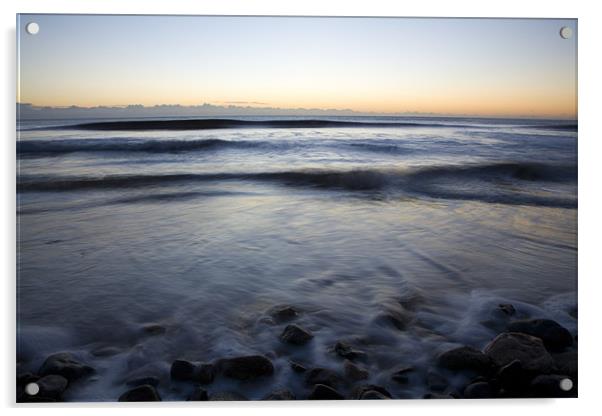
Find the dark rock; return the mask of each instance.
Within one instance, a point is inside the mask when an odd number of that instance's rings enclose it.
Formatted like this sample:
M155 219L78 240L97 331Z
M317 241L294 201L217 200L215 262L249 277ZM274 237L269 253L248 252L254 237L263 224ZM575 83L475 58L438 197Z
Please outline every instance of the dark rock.
M431 390L439 392L444 391L448 386L448 381L441 375L435 372L429 371L426 377L426 383Z
M502 367L517 359L520 361L525 370L537 373L550 373L554 368L554 361L552 357L545 348L542 341L538 338L522 333L501 333L486 346L484 351L487 356L489 356L498 367Z
M344 398L340 393L331 387L327 385L321 384L316 384L313 388L307 399L310 400L343 400Z
M41 397L53 399L56 401L60 401L63 393L66 389L69 383L65 377L58 375L48 375L41 378L36 382L39 388L38 397Z
M496 378L503 389L507 392L511 393L524 392L531 379L533 378L534 374L524 368L520 360L514 360L500 368L496 376Z
M464 390L464 397L471 399L481 399L490 398L494 397L494 394L489 383L481 381L480 382L470 383Z
M360 367L348 360L344 361L344 371L345 377L352 381L357 381L367 379L369 375L368 371Z
M442 367L454 371L473 371L480 374L484 374L490 371L492 367L492 363L491 359L480 351L470 347L464 346L447 351L441 354L438 358L438 364Z
M149 335L160 335L165 333L167 329L163 326L158 324L149 324L142 327L142 331L146 334Z
M506 329L510 332L517 332L527 334L541 339L548 350L553 351L561 351L567 347L571 346L573 343L572 335L568 330L552 320L546 319L532 319L528 320L522 320L511 322Z
M392 379L393 380L401 384L407 384L409 380L409 373L413 372L415 368L411 367L404 367L394 372L391 377Z
M254 355L250 356L244 356L218 360L217 366L224 376L240 380L246 380L264 376L269 376L273 374L274 370L272 362L264 356L258 355Z
M283 332L280 336L280 340L286 343L298 345L302 345L308 342L313 338L313 334L309 331L302 328L294 324L289 324L291 325L287 325Z
M91 351L92 355L96 356L97 357L106 357L116 355L123 351L119 348L114 346L105 346L92 350L94 351Z
M185 360L178 359L173 362L170 372L171 378L175 380L186 381L195 381L204 384L210 383L214 380L215 374L215 368L213 364L205 363L196 363Z
M568 391L564 391L561 387L561 381L568 377L561 375L552 374L550 375L539 375L532 380L530 385L531 397L550 398L573 397L577 397L577 393L575 387Z
M298 373L301 373L306 371L307 369L306 367L299 363L292 361L290 361L290 365L292 370Z
M210 395L209 397L209 401L248 401L248 398L238 393L234 392L227 391L225 392L218 392Z
M499 304L498 307L499 310L505 314L509 316L511 316L515 315L516 311L516 310L512 304Z
M366 353L360 350L355 350L348 344L339 341L335 345L333 349L335 353L341 357L346 359L353 360L357 358L365 358Z
M22 373L17 375L16 382L17 380L17 386L24 386L30 383L35 382L40 378L38 375L35 375L29 372L25 372L27 373Z
M566 352L555 354L553 356L555 363L557 372L560 374L565 374L569 376L573 379L577 379L578 373L578 360L577 351L566 351Z
M432 393L427 393L423 395L423 399L454 399L458 398L450 394L446 394L434 393L430 392Z
M362 400L375 400L390 399L390 398L377 391L373 390L370 390L365 392L361 395L359 399Z
M154 387L150 385L142 385L134 388L124 393L119 397L118 401L123 402L141 402L162 401L158 393Z
M397 329L402 331L406 329L408 325L411 321L411 317L405 308L400 305L397 304L388 306L383 314L379 315L378 320L386 323L391 325Z
M300 313L294 308L290 306L279 306L272 309L269 313L272 318L278 323L283 322L289 321L295 319Z
M392 398L391 394L384 388L376 385L368 384L369 385L364 385L356 387L352 390L350 398L354 400L358 400L369 399L370 397L378 399L380 397L374 397L376 396L373 392L377 393L385 398L390 399ZM364 397L367 395L369 397Z
M276 401L285 400L295 400L296 398L294 394L291 391L284 389L280 390L278 390L274 391L266 396L263 400L272 400Z
M208 394L206 390L198 386L196 386L192 393L188 397L187 401L208 401L209 399Z
M159 378L154 376L145 376L143 377L137 377L126 380L126 385L131 386L138 386L147 384L153 386L153 387L157 387L159 383Z
M52 355L47 358L39 370L39 374L43 376L46 375L60 375L71 381L90 374L95 371L93 368L78 361L69 353L58 353Z
M335 372L329 369L323 368L314 368L307 373L305 381L306 381L306 384L310 385L323 384L335 388L342 382L341 376Z

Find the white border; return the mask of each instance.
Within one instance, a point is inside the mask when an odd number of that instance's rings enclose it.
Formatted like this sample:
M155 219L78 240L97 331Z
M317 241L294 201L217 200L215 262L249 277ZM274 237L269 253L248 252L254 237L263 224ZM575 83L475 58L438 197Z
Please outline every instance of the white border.
M135 406L150 414L162 414L175 411L190 414L208 413L215 414L244 414L304 415L318 411L341 412L353 416L375 411L383 414L470 415L501 415L530 412L552 415L587 414L601 408L597 400L602 388L600 317L601 272L600 263L601 202L602 134L600 75L602 71L600 50L602 15L596 12L595 1L557 0L540 1L508 0L495 2L468 0L445 1L425 0L409 2L374 0L306 0L302 1L254 0L223 0L203 1L181 0L4 0L0 2L4 49L0 66L5 93L0 105L4 137L0 138L2 153L2 244L3 320L0 388L1 404L11 412L15 411L14 399L15 257L15 19L16 13L195 14L304 15L484 17L532 17L579 18L579 288L580 362L579 399L560 400L430 401L360 402L312 403L308 402L290 403L210 404L188 403L151 405L91 405L67 404L23 407L23 414L84 414L103 415L109 410L120 414L134 411Z

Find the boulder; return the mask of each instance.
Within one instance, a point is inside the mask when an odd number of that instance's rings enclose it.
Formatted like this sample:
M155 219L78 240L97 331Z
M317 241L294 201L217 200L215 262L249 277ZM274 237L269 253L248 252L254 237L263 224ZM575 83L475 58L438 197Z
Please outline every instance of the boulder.
M333 388L329 386L322 384L316 384L313 388L307 399L310 400L343 400L344 398L340 393Z
M522 333L512 333L501 333L485 347L484 351L486 355L490 357L496 366L502 367L515 360L520 361L525 370L537 373L550 373L554 368L554 361L552 357L545 348L542 341L538 338Z
M213 364L205 363L198 363L180 359L173 361L171 368L170 373L172 379L182 381L195 381L204 384L209 384L214 380L215 374L215 367Z
M290 365L292 370L298 373L301 373L306 371L307 369L306 367L299 363L292 361L290 361Z
M530 386L531 397L550 398L577 397L577 392L575 387L573 385L572 390L566 391L561 388L561 382L567 377L564 375L549 374L551 375L539 375L532 380Z
M464 390L464 398L473 399L483 399L490 398L494 397L494 393L489 383L482 381L478 381L480 382L475 382L468 385Z
M411 367L403 367L392 374L391 378L398 383L403 384L407 384L409 381L409 373L413 372L415 368Z
M123 402L143 402L162 401L158 393L154 387L150 385L142 385L134 388L124 393L119 397L118 401Z
M462 346L442 353L438 358L438 364L442 367L454 371L472 371L480 374L484 374L490 371L492 367L492 362L490 358L480 351L468 346Z
M578 373L578 360L577 351L566 351L566 352L555 354L553 354L554 362L555 360L556 369L559 374L565 374L573 379L577 379Z
M354 400L382 399L391 399L392 397L390 393L383 387L371 384L356 387L352 390L350 398Z
M223 392L217 392L209 396L209 401L248 401L248 398L247 398L241 394L240 394L236 392L227 391Z
M429 388L433 391L440 392L444 391L448 386L448 382L446 378L439 374L435 372L429 371L426 376L426 383Z
M534 374L524 368L520 360L514 360L499 369L496 378L500 386L507 393L517 396L522 396L526 389Z
M512 316L516 314L516 310L514 306L511 304L499 304L498 307L499 310L503 313L509 316Z
M196 386L192 393L191 393L187 399L187 401L207 401L209 400L207 391L204 389L198 386Z
M63 393L66 389L69 383L65 377L58 375L48 375L41 378L36 382L39 388L38 397L49 398L55 401L60 401Z
M352 381L357 381L367 379L369 375L368 371L362 368L348 360L345 360L344 365L344 373L346 378Z
M573 339L571 333L566 329L553 320L545 319L531 319L527 320L520 320L511 322L507 327L507 331L512 332L517 332L527 334L541 339L548 350L553 351L561 351L573 344Z
M339 341L334 345L333 349L335 353L341 357L346 359L353 360L359 358L366 358L366 353L360 350L356 350L352 348L352 346L343 342Z
M296 398L294 394L290 391L286 389L281 389L283 390L277 390L272 392L263 398L263 400L273 400L277 401L284 400L295 400Z
M307 385L312 385L321 384L329 386L335 388L342 382L341 376L335 372L329 369L323 368L315 368L307 372L305 381Z
M287 325L283 332L280 336L280 340L283 342L296 345L302 345L308 342L313 338L313 334L309 331L298 326L299 325L291 324Z
M247 380L265 376L272 376L274 369L272 362L264 356L260 355L252 355L250 356L243 356L219 360L217 364L218 368L224 376L240 380Z
M274 320L274 321L278 323L285 322L295 319L300 313L294 308L290 306L277 306L270 310L269 314Z
M93 368L75 359L73 355L69 353L57 353L48 357L42 365L38 372L41 376L48 375L60 375L66 378L67 380L72 381L90 374L94 372Z

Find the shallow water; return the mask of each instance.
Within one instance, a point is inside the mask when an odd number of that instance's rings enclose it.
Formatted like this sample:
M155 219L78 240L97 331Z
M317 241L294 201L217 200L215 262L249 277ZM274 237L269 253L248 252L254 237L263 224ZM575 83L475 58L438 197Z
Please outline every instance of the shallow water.
M395 119L424 125L400 127L255 128L189 131L99 131L45 126L44 122L22 122L18 146L18 359L24 369L36 370L49 353L71 350L97 369L96 375L69 388L67 400L115 400L125 389L124 381L134 375L159 375L162 398L182 400L191 386L169 382L169 366L176 357L204 361L240 354L262 353L270 356L277 370L273 378L256 383L217 380L208 391L235 390L255 400L278 387L291 388L300 398L307 394L301 378L290 370L288 360L341 370L342 362L329 350L336 341L344 340L369 354L363 365L370 371L370 382L384 386L397 397L419 397L427 390L421 381L437 353L460 343L482 348L502 324L494 310L499 303L513 303L520 316L552 317L575 333L577 245L577 133L557 122L467 119ZM311 330L316 337L304 347L287 347L277 339L286 324L275 324L266 313L276 305L292 305L302 311L297 323ZM406 386L389 380L392 370L410 363L419 369ZM152 336L142 330L147 323L165 326L166 333ZM105 347L117 347L113 356L95 356L93 352Z

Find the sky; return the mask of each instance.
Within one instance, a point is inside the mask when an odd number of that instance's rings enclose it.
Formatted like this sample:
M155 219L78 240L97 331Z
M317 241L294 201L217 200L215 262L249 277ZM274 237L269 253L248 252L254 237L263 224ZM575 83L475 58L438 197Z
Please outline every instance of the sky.
M19 63L17 102L43 106L108 106L177 104L187 106L204 104L283 108L347 109L368 113L419 113L449 115L542 117L575 118L577 113L576 63L577 20L528 19L352 18L250 17L49 15L20 15L17 22ZM39 23L40 31L35 36L23 30L29 21ZM565 40L558 33L563 25L573 28L573 37Z

